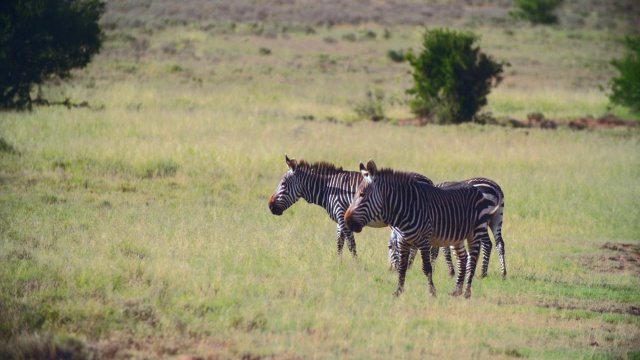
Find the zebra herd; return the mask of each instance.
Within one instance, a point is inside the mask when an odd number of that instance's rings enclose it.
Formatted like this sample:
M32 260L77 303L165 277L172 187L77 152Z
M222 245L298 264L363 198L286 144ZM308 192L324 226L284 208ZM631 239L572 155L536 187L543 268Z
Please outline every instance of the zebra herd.
M435 296L436 292L432 279L432 264L442 247L451 277L455 275L450 249L454 250L457 260L458 273L452 295L462 295L465 278L467 282L464 292L465 297L470 297L472 283L480 250L484 253L481 278L487 275L492 246L488 233L488 228L492 230L500 260L502 279L506 276L504 243L501 232L504 204L504 195L499 185L490 179L476 178L463 181L434 184L429 178L417 173L396 171L391 169L378 169L372 159L366 165L360 164L360 171L347 171L328 162L307 163L303 159L299 162L284 155L288 169L270 198L268 205L273 214L280 215L300 198L324 208L337 226L336 242L338 254L342 253L345 241L353 257L357 257L356 244L353 232L359 232L366 226L378 228L390 226L391 232L388 244L390 269L398 270L398 285L394 295L398 295L403 291L406 273L419 249L422 259L422 269L428 280L431 294Z

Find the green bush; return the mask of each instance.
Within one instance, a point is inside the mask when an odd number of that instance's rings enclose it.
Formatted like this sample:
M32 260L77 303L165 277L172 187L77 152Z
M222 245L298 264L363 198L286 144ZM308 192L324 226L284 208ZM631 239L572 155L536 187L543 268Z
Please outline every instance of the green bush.
M611 60L611 63L619 73L619 76L612 79L611 83L612 93L608 96L612 103L628 107L635 113L640 114L640 37L627 37L626 40L627 53L623 58Z
M558 17L552 13L564 0L514 0L514 5L518 9L509 13L513 18L525 20L535 24L554 24L558 22Z
M459 32L445 29L425 30L423 37L423 51L417 56L410 51L407 55L407 59L413 68L414 87L407 90L408 94L414 97L410 102L411 111L418 116L441 123L458 123L471 121L476 113L487 104L487 97L492 86L497 86L502 79L503 66L507 63L493 61L491 57L481 52L479 47L473 45L480 38L469 32Z
M406 56L404 50L395 50L391 49L387 51L387 58L394 62L400 63L405 61L406 60Z
M5 0L0 7L0 109L29 109L32 104L31 93L32 87L53 78L65 79L70 77L72 69L86 66L94 54L98 52L102 44L102 31L97 23L105 9L105 4L98 0Z
M385 119L384 106L383 104L385 96L384 91L380 89L369 89L366 94L366 101L355 105L354 110L360 119L366 120L379 121Z

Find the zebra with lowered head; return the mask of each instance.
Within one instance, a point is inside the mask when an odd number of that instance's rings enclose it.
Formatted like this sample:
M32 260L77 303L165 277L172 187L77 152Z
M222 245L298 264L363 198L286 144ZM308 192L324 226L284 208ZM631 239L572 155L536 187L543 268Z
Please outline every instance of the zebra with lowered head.
M357 257L356 244L353 232L344 224L344 215L353 198L361 179L360 171L346 171L332 164L325 162L308 163L301 159L299 163L294 159L289 159L285 153L285 159L288 169L270 198L268 204L269 208L274 215L280 215L302 197L308 202L321 206L326 210L332 220L337 223L337 236L336 241L338 254L341 255L345 241L352 256ZM378 228L386 227L386 224L378 219L372 219L366 226ZM425 182L433 184L431 180L417 173L409 173Z
M477 188L482 192L484 197L492 204L488 222L488 226L492 231L499 257L502 277L504 279L507 274L505 259L505 248L504 241L502 237L502 227L504 208L504 194L501 188L495 181L485 178L472 178L461 182L471 185ZM399 254L397 244L397 236L392 232L388 245L389 249L389 254L390 268L397 270L399 259ZM488 272L489 260L492 248L492 245L488 238L482 244L483 260L481 272L481 277L486 277ZM442 248L448 267L450 276L454 276L455 272L452 261L450 249L447 246ZM415 248L411 248L408 267L411 267L417 253ZM438 256L439 248L433 247L431 253L431 261L434 262ZM435 185L438 187L455 186L459 182L444 182Z
M403 292L410 247L416 247L420 250L423 266L423 271L427 277L431 294L435 296L436 291L433 283L430 250L432 246L445 247L452 246L456 252L459 270L452 295L461 295L465 277L468 277L464 294L467 298L471 296L471 287L481 243L488 236L487 223L491 204L484 197L481 191L475 187L464 183L440 188L421 181L406 173L387 169L378 170L374 162L370 159L366 167L361 162L360 167L362 178L356 194L345 214L345 223L351 231L358 232L373 219L380 219L390 226L397 235L400 258L398 269L399 276L397 289L394 294L398 295ZM464 244L467 239L469 261L467 261L467 253Z

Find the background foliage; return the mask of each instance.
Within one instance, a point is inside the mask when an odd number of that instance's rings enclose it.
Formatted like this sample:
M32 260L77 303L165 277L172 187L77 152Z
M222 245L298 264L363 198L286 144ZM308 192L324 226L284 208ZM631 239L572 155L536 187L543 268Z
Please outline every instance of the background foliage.
M619 104L631 108L633 112L640 114L640 37L627 37L625 40L627 51L626 55L619 59L615 59L611 61L612 66L619 72L618 76L612 79L612 92L609 97L612 103Z
M102 35L98 22L105 9L104 3L98 0L52 0L48 1L34 0L6 0L0 7L0 109L21 109L30 108L33 100L31 92L33 87L51 79L68 79L72 69L85 67L101 47Z
M514 0L513 2L516 8L511 14L514 18L528 21L534 24L544 24L546 25L558 23L558 17L554 13L555 10L562 5L563 0Z
M481 108L487 104L487 98L492 86L497 86L502 79L504 62L495 62L492 57L482 52L475 44L479 39L477 35L467 32L458 32L454 30L441 29L425 30L423 35L422 50L418 55L408 53L407 58L413 69L414 86L406 91L415 97L410 102L412 112L420 117L429 118L435 118L436 122L443 124L450 123L458 123L471 121L473 117Z

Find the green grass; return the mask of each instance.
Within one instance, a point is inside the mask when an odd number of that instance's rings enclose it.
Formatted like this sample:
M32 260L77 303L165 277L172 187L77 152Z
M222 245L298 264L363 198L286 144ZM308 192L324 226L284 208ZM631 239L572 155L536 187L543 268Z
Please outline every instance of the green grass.
M209 358L271 357L280 358L496 357L503 358L632 358L639 353L637 305L640 301L638 269L624 259L628 254L602 248L607 242L639 245L640 151L638 129L576 132L565 129L550 131L469 125L440 127L401 127L388 123L356 122L353 105L364 100L369 85L383 89L388 100L385 113L396 119L410 117L403 92L409 81L406 64L391 63L385 51L417 45L421 29L393 27L390 39L346 41L342 35L384 30L376 26L339 26L273 36L255 36L239 26L226 35L190 24L153 30L113 29L104 52L69 85L47 90L106 107L100 111L46 107L24 114L4 113L0 125L0 358L71 352L79 358L90 357L92 349L103 358L174 358L187 353ZM434 279L439 297L431 298L418 266L408 272L405 294L394 299L397 276L387 270L387 230L367 229L357 236L359 258L336 257L335 226L321 208L300 201L279 218L270 214L266 203L285 170L284 155L310 161L326 160L353 170L372 157L379 166L418 171L438 182L486 175L501 184L506 196L504 232L509 276L501 282L497 254L493 255L488 278L475 280L471 300L448 297L453 284L441 259L437 264ZM516 30L510 36L502 29L480 28L486 50L520 66L490 98L489 108L495 115L523 117L536 110L555 117L605 113L606 96L594 89L611 73L594 65L621 49L605 31L570 36L561 28ZM573 45L590 47L579 60L596 70L584 72L568 59ZM148 43L137 55L127 45L125 34ZM518 37L514 50L504 44L509 37ZM584 77L579 87L574 76ZM301 120L311 114L315 121Z

